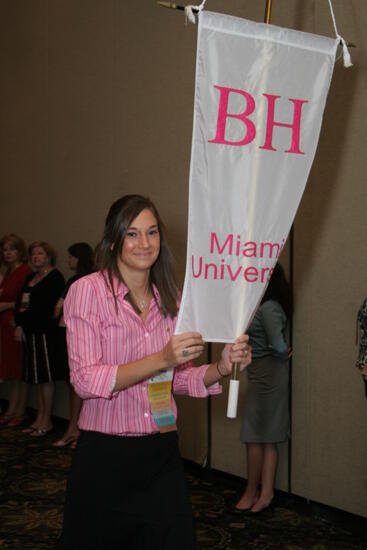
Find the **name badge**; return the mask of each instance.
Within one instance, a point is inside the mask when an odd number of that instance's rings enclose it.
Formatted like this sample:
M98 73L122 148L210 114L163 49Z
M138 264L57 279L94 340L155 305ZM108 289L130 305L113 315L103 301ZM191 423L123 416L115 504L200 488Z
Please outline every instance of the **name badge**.
M178 430L177 429L176 423L171 404L172 400L172 391L173 369L167 369L161 371L149 380L148 391L150 406L154 419L161 433Z

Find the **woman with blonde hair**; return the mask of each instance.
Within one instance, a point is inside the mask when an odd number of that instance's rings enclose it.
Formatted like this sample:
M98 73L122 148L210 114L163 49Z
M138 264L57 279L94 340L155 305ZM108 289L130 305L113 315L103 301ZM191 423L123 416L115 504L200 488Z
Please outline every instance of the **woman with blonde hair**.
M24 240L12 233L4 236L0 241L0 266L5 266L4 276L0 282L0 380L9 382L10 386L9 403L7 410L0 418L0 425L7 425L11 427L15 427L23 424L27 391L27 386L22 380L22 363L23 355L21 343L15 341L14 309L16 301L25 281L31 270L27 264L27 254Z
M24 381L29 384L37 384L37 400L38 406L36 419L30 426L23 431L33 436L44 436L53 429L51 417L54 393L54 380L65 380L66 372L57 372L57 363L55 359L55 348L57 329L57 322L54 317L54 308L63 291L65 283L62 274L55 268L56 258L55 252L49 244L43 241L34 241L29 248L29 254L32 266L36 270L26 280L15 308L16 334L17 338L24 341L25 359L23 374Z

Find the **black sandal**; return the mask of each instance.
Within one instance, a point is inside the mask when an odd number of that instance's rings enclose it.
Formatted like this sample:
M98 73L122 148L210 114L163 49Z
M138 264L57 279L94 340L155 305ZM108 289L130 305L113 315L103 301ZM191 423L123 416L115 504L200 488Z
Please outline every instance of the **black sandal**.
M21 433L28 434L34 433L33 432L38 430L40 428L30 426L21 430Z

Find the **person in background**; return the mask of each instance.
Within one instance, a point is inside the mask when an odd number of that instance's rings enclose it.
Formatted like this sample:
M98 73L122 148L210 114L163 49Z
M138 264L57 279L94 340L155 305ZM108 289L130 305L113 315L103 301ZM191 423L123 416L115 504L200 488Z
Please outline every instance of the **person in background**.
M267 289L259 307L248 330L252 351L253 363L247 368L248 386L240 436L241 441L246 444L248 480L246 489L236 506L237 510L259 513L269 508L273 500L275 478L278 459L277 443L286 441L289 435L289 384L288 361L290 353L285 335L288 321L292 313L292 292L281 265L276 264Z
M57 303L55 315L58 320L58 332L56 360L68 365L66 338L66 329L63 316L63 302L71 286L76 280L93 272L94 270L93 251L89 244L83 242L79 242L71 245L68 249L68 264L70 269L76 272L75 275L68 279L62 296ZM75 391L69 380L69 397L70 411L69 422L66 430L62 437L53 443L53 447L63 447L68 445L72 448L75 448L79 435L78 421L82 404L82 400Z
M43 241L36 241L29 246L30 261L35 271L26 280L19 297L15 309L16 335L19 341L24 341L25 359L23 373L23 380L29 384L37 384L37 416L33 423L22 431L33 436L44 436L53 429L51 416L54 396L54 380L64 380L68 373L57 371L55 357L55 348L57 328L57 323L54 318L54 308L63 291L65 284L62 274L55 268L56 258L55 252L49 244Z
M14 309L16 301L25 281L31 270L27 264L27 252L24 240L14 234L7 234L0 241L0 266L5 266L5 273L0 282L0 381L9 381L10 387L8 408L0 418L0 425L7 425L11 427L17 427L25 421L25 409L27 393L27 386L22 380L23 351L21 343L15 340Z
M360 308L358 313L357 320L359 323L360 328L359 343L359 349L358 358L356 363L356 367L360 370L364 384L365 394L367 398L367 298L366 298ZM357 336L357 342L358 340L358 334Z
M70 289L64 304L71 381L83 401L79 422L81 432L74 456L67 489L63 528L57 549L94 549L109 548L191 550L195 547L192 514L184 478L176 428L176 406L172 392L199 397L220 393L221 389L217 382L232 371L232 363L237 361L242 371L252 360L247 336L243 335L233 343L225 346L217 363L194 367L192 361L201 355L205 346L201 335L195 332L174 335L178 310L179 294L174 280L168 248L159 214L150 199L137 195L126 195L111 205L106 221L104 235L97 249L96 264L99 271L75 282Z

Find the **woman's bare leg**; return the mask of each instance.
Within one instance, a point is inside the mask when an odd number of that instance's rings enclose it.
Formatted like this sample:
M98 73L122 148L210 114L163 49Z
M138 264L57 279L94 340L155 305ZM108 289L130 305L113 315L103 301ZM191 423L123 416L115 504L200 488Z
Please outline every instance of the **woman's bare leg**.
M28 384L21 380L16 380L17 388L17 399L16 403L15 416L19 418L24 416L25 412L27 396L28 396Z
M248 480L246 489L236 506L237 509L242 510L250 509L256 503L258 496L258 487L260 482L263 466L264 449L262 444L254 443L246 443L247 451L247 458Z
M41 385L42 387L41 391L42 391L44 407L42 421L40 428L44 430L49 430L52 426L52 412L54 400L55 386L54 382L48 382Z
M66 431L61 438L54 442L52 446L59 447L71 444L74 448L80 433L79 429L78 424L79 417L82 405L82 400L76 393L71 384L70 386L69 396L70 402L70 417L68 425Z
M78 422L82 405L82 400L76 393L73 387L70 385L70 419L68 428L67 432L71 435L79 436L79 431Z
M9 380L10 389L9 398L9 402L8 407L5 413L4 412L5 416L11 417L15 415L16 411L16 407L18 396L18 391L17 380L11 380L10 382Z
M276 444L270 443L266 443L262 445L264 450L263 459L263 465L261 475L261 490L259 498L250 511L256 513L269 506L269 505L273 499L274 491L274 486L277 467L278 459L278 453Z
M44 403L42 391L41 384L37 384L36 386L37 406L37 413L36 418L32 424L29 426L32 428L37 429L41 428L44 414Z

